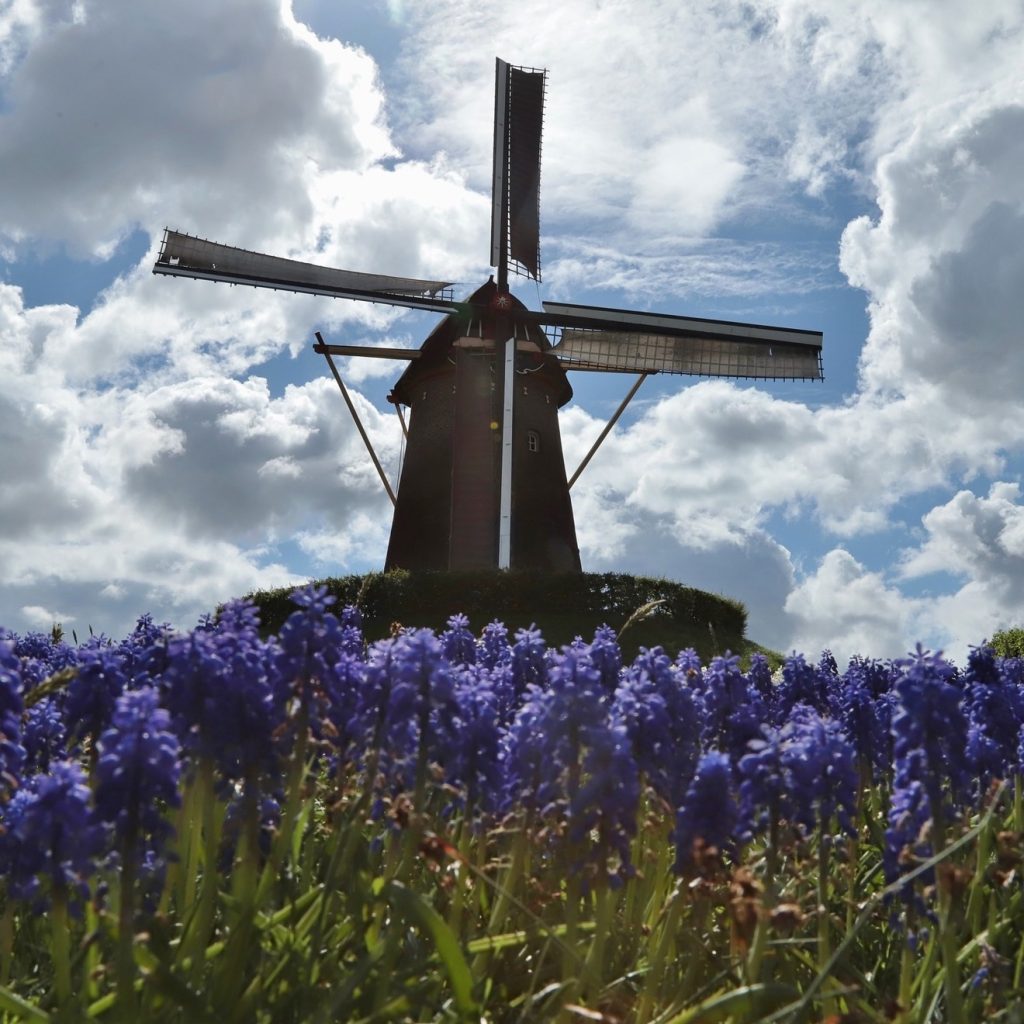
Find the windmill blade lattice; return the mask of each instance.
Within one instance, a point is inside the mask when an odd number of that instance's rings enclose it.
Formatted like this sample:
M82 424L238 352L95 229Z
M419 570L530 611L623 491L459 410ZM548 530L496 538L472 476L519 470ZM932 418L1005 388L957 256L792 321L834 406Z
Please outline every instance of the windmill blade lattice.
M540 261L539 197L542 137L546 70L514 66L497 58L496 77L492 202L491 265L497 267L499 288L505 289L508 269L541 281Z
M785 380L820 380L822 336L819 332L570 304L545 302L542 323L561 329L561 336L553 351L565 369L631 373L671 373L701 376Z
M346 298L448 312L459 307L453 302L450 282L426 280L349 271L273 256L210 241L166 228L160 253L153 269L154 273L188 277L334 297Z

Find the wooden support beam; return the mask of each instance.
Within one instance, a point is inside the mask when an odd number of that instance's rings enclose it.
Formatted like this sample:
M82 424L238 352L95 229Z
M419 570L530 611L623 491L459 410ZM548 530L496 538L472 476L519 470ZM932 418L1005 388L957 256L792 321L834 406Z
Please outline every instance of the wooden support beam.
M584 470L602 443L649 374L644 372L638 378L609 421L568 482L568 488L570 489Z
M405 360L412 360L420 357L419 349L409 349L378 347L355 346L331 344L327 344L322 342L313 346L315 352L325 355L352 356L359 356ZM319 331L316 336L320 337Z
M363 426L345 385L328 349L336 346L325 346L319 332L315 332L319 343L314 349L323 354L337 383L355 424L381 480L387 494L393 506L397 504L396 497L379 461L369 438Z

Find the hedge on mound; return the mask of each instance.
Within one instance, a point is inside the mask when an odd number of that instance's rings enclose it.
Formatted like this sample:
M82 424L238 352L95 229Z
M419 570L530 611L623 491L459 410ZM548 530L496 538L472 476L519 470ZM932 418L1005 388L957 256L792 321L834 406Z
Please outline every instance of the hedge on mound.
M402 571L321 579L340 605L358 605L364 617L364 631L368 639L382 638L392 633L394 624L442 629L450 615L461 612L467 615L475 632L496 618L513 630L541 623L546 641L553 646L570 643L577 634L589 639L598 625L607 624L622 634L623 653L631 658L639 648L660 645L672 655L690 646L706 659L727 650L745 655L757 647L745 639L746 611L740 602L666 580L615 573L561 574L489 570L412 573ZM249 594L259 608L264 632L277 632L294 607L289 599L291 587Z

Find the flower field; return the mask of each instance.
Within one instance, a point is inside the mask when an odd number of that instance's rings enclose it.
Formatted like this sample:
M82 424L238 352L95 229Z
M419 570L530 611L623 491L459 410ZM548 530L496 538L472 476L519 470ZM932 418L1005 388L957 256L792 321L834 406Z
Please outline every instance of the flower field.
M296 608L275 637L261 638L255 608L239 601L185 635L157 626L146 616L122 643L95 636L75 647L52 635L0 636L0 1019L186 1022L583 1021L695 1024L699 1021L1021 1021L1024 1017L1024 788L1024 662L979 647L960 668L922 650L898 662L787 659L777 674L757 655L743 671L738 659L644 650L626 666L611 628L555 651L534 627L511 634L497 621L476 634L460 615L442 633L397 627L391 639L366 644L356 608L335 609L323 588L296 592Z

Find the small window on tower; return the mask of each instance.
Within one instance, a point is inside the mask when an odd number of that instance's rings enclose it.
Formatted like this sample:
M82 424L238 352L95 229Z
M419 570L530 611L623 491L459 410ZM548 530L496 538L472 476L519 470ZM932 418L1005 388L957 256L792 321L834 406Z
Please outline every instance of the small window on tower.
M539 452L540 448L540 438L537 432L532 430L527 432L527 438L528 450L531 452Z

